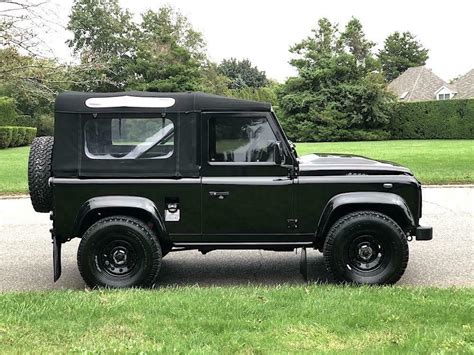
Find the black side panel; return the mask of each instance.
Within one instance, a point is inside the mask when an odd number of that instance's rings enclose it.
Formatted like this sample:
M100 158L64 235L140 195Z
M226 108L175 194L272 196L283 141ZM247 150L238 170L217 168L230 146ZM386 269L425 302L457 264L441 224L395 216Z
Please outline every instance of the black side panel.
M135 207L140 209L140 204L132 203L126 206L119 201L108 198L115 196L126 196L151 200L156 207L159 215L163 216L165 227L170 239L174 240L197 241L201 233L201 179L197 178L167 179L62 179L54 178L53 183L54 213L55 220L54 224L56 232L62 238L70 238L79 236L75 227L78 223L85 205L92 199L107 201L108 205L104 207L108 209L111 214L121 214L129 215ZM178 221L166 221L166 215L165 211L167 203L177 203L180 211L180 217Z
M52 168L53 176L62 177L78 177L78 168L80 160L80 153L78 149L82 135L80 134L81 128L81 114L65 113L56 113L54 127L55 133L55 141L53 151L53 156L54 156Z

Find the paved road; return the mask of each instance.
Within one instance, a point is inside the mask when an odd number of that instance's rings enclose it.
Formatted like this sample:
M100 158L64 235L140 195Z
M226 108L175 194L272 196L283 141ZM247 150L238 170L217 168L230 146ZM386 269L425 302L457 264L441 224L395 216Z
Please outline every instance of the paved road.
M474 188L424 188L424 216L420 224L433 225L435 233L433 242L410 242L410 258L408 268L399 285L423 285L446 286L457 285L474 286ZM48 215L35 213L32 208L28 199L0 199L0 291L13 290L32 290L66 288L80 289L85 287L76 266L76 253L78 241L73 241L63 246L63 275L57 283L52 283L52 248L48 231L50 227ZM299 284L304 282L299 272L299 256L294 253L255 251L214 251L204 256L194 251L170 253L163 261L160 285L211 285L280 284L284 283ZM322 282L331 281L325 269L321 254L312 250L308 255L310 267L309 276L312 281Z

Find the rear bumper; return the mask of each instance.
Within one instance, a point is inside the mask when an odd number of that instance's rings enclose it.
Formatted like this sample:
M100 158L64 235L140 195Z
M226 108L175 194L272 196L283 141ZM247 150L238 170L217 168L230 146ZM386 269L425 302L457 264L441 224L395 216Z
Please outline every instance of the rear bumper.
M433 236L433 227L419 226L416 228L416 231L415 236L416 240L432 240Z

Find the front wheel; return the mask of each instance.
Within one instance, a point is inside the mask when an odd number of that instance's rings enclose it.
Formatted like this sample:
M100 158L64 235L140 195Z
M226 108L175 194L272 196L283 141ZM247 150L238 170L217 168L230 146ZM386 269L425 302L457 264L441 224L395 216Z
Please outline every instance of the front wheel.
M158 276L161 264L162 254L158 239L146 224L134 218L123 216L112 216L100 220L91 226L83 236L78 251L77 258L79 271L87 285L92 288L97 287L123 288L138 287L149 287L153 286Z
M325 241L323 251L326 267L337 281L361 284L393 284L399 280L407 267L408 259L408 243L405 235L397 223L387 216L378 212L362 211L348 214L337 221L331 228Z

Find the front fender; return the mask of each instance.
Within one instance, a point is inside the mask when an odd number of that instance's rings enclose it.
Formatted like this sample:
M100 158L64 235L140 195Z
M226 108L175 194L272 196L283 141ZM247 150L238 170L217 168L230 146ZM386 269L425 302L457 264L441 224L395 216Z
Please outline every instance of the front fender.
M325 236L334 221L348 213L358 210L372 210L386 214L393 219L405 230L414 228L415 224L413 216L405 200L398 195L392 193L380 192L353 192L349 193L343 193L335 196L329 200L324 209L319 221L316 236Z
M80 236L90 224L91 220L97 221L98 216L103 216L116 214L120 215L147 216L154 225L158 232L161 238L167 238L167 231L161 215L154 202L146 198L134 196L102 196L89 199L80 208L75 220L73 232L75 236Z

